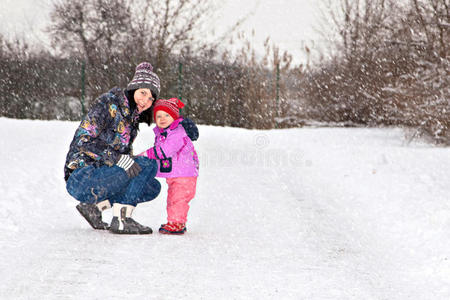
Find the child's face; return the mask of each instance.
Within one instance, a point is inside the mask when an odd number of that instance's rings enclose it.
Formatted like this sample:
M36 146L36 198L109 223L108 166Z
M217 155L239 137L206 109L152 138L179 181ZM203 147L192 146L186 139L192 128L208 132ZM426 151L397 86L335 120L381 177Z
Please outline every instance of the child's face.
M158 110L155 115L156 121L155 119L156 125L160 128L166 128L170 126L173 122L174 121L173 117L164 111L160 110Z

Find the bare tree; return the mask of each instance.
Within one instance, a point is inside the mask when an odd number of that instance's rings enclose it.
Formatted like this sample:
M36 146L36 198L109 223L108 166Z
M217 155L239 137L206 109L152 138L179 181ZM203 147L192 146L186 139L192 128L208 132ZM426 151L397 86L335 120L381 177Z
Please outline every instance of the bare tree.
M53 46L59 47L64 53L71 54L81 52L86 59L89 65L93 65L99 52L103 52L108 54L122 51L119 44L127 42L126 35L131 29L131 18L130 7L128 1L116 0L62 0L55 3L51 16L52 25L48 28L53 38Z
M450 96L450 53L449 49L450 37L449 0L406 0L402 2L389 0L339 0L337 6L335 1L326 0L328 7L326 18L331 21L328 25L336 29L338 37L334 44L337 54L332 56L330 60L322 62L321 69L316 68L306 79L306 89L310 105L316 109L315 115L325 121L340 121L371 125L382 124L398 124L417 127L438 142L450 143L450 104L448 100Z
M53 38L53 45L60 50L62 54L81 56L87 63L87 84L89 89L88 93L95 95L107 86L127 84L127 74L132 73L135 65L143 60L150 60L160 74L169 73L167 63L173 56L196 48L194 41L198 34L202 20L208 17L208 11L213 7L206 2L199 0L60 0L55 4L51 14L52 24L48 29Z
M337 3L332 0L324 0L325 11L324 18L328 20L328 27L334 29L340 38L337 42L337 46L343 49L343 54L347 59L352 60L357 55L370 51L380 43L380 37L385 35L386 30L389 30L393 15L395 15L395 2L390 0L341 0Z
M165 0L161 1L145 1L137 2L134 8L134 16L138 17L134 25L134 34L141 43L144 48L152 50L155 54L155 65L162 69L165 67L168 58L171 54L182 51L186 48L195 48L194 41L200 42L201 33L199 30L202 24L207 18L213 10L213 6L208 1L196 0Z
M162 68L170 55L188 46L192 47L193 42L203 21L208 17L208 12L212 11L212 5L200 0L166 0L162 1L152 0L131 1L115 0L60 0L54 7L52 14L52 24L49 29L53 37L54 45L60 47L64 51L72 52L76 49L81 49L90 64L94 62L94 57L100 50L105 49L107 53L123 52L128 46L139 55L148 55L149 51L155 59L154 64Z
M450 2L447 0L411 0L413 6L415 11L414 17L419 21L417 23L419 27L418 32L424 33L426 40L424 41L430 50L437 50L441 58L445 58L447 54L448 41L450 37Z

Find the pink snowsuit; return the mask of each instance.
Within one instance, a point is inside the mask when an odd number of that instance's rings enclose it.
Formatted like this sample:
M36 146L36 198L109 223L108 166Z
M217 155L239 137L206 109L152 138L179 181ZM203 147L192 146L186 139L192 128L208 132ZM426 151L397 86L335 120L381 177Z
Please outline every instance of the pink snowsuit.
M148 157L152 159L156 159L158 164L158 171L156 177L160 177L165 178L168 185L167 210L167 216L168 222L186 223L189 207L189 203L195 196L199 165L198 157L192 142L187 135L183 127L179 123L184 119L180 118L176 120L167 129L154 128L155 136L155 142L154 147L150 148L146 151Z

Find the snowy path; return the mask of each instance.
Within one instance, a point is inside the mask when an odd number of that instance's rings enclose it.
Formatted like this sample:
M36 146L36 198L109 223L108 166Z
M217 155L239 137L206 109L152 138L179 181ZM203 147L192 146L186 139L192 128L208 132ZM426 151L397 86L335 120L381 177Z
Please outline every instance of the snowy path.
M2 150L0 177L0 215L4 229L0 233L0 299L385 299L450 299L450 293L450 173L450 149L419 145L403 146L401 130L395 129L302 129L259 131L202 126L200 140L195 144L200 155L201 167L197 195L191 206L187 235L179 237L154 235L148 236L119 236L92 230L74 209L76 203L65 191L62 175L62 166L76 123L64 122L19 121L0 118L0 125L6 129L0 145ZM165 219L165 187L155 201L138 206L135 218L156 230ZM141 133L135 145L136 152L142 150L153 140L151 130L146 127ZM106 212L105 221L112 217Z

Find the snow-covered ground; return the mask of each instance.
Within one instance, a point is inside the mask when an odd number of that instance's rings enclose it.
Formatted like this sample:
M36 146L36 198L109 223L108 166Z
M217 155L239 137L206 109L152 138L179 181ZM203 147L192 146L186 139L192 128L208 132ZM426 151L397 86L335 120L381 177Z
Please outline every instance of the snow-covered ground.
M157 233L147 236L120 236L92 230L75 209L76 202L65 191L62 168L67 150L77 124L72 122L15 120L0 118L0 126L3 130L0 146L0 216L2 223L0 234L0 299L425 299L450 299L450 149L421 144L406 145L401 129L308 128L262 131L206 126L200 126L200 138L196 145L201 161L197 195L190 207L187 235L181 236L163 236ZM139 205L134 218L156 231L165 220L165 182L163 192L155 201ZM151 128L143 127L134 146L137 153L153 143ZM105 220L110 220L112 214L104 213Z

